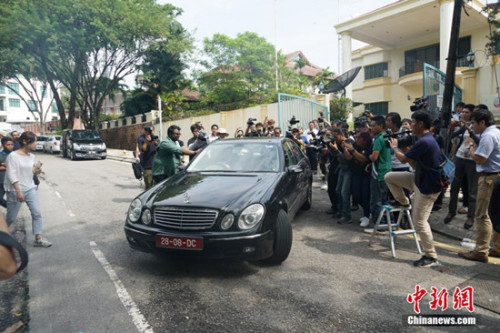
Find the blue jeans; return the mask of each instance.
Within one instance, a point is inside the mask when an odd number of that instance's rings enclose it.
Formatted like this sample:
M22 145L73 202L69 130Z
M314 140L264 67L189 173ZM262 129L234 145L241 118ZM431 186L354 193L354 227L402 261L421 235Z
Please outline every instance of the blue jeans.
M352 172L349 168L345 170L341 169L339 171L336 189L338 201L338 210L345 219L350 220L351 218L351 204L350 200L351 192L351 186Z
M39 202L38 194L36 188L31 189L26 191L23 191L24 199L30 210L32 219L32 230L34 235L42 235L42 217ZM7 191L7 210L6 219L9 226L14 223L16 219L22 203L17 200L16 191Z
M372 221L375 223L381 210L381 205L387 203L387 199L389 190L385 182L376 180L371 177L370 180L370 205L372 216Z
M367 173L363 175L359 175L353 174L352 179L352 184L351 189L353 198L355 199L358 204L360 204L363 209L363 216L368 218L370 214L370 182L371 176Z

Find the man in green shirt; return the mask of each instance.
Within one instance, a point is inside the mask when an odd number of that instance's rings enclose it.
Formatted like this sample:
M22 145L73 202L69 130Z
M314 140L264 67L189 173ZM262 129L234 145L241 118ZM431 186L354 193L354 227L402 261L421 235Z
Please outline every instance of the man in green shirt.
M177 173L177 168L181 163L182 154L193 155L200 151L192 151L185 147L181 147L177 142L180 136L180 127L176 125L171 125L167 130L168 135L158 146L153 162L153 166L152 170L154 183L157 184L160 182Z
M382 116L376 116L372 119L370 127L374 138L372 153L369 157L372 162L372 176L370 190L370 204L373 224L375 222L379 215L381 209L381 205L387 203L388 188L384 180L385 174L391 171L392 164L391 159L390 149L386 144L386 139L382 136L386 134L385 127L385 118Z

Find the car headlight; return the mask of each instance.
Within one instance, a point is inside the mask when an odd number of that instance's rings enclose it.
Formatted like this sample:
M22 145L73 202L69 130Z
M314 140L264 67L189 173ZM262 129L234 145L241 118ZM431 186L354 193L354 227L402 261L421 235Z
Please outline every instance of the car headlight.
M103 143L102 142L101 149L106 149L106 145L107 144Z
M240 216L238 220L238 227L243 230L249 229L253 227L261 221L264 215L264 209L263 205L259 204L253 204L244 209Z
M131 222L137 222L139 219L141 215L142 205L141 201L138 199L134 199L136 200L133 200L129 208L129 210L128 215Z
M234 216L231 214L226 214L222 220L221 223L221 229L224 230L228 230L233 224L234 220Z
M142 218L141 219L144 224L149 225L152 221L152 215L150 210L146 208L142 214Z

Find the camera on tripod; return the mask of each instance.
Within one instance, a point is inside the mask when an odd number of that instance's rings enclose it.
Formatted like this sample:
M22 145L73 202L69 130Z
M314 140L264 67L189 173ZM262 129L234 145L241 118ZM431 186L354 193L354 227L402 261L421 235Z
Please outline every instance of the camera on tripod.
M427 106L428 97L423 96L415 99L413 103L410 107L411 112L413 112L425 109Z

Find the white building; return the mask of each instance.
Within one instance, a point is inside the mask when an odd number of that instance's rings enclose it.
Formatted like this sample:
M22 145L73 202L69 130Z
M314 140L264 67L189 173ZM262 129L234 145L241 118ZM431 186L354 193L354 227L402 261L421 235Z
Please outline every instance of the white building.
M25 79L21 77L21 84L14 79L6 80L5 85L0 85L0 122L5 122L20 125L28 123L34 123L39 122L39 113L29 111L36 110L39 106L36 97L33 99L26 90L31 91L34 97L38 95L42 102L42 109L45 116L44 121L50 121L59 118L58 110L56 104L53 99L52 91L48 85L43 85L42 82L31 80L32 85ZM34 94L33 88L36 89L36 94Z
M426 78L432 79L436 71L424 70L424 62L446 73L447 61L454 5L454 0L401 0L339 24L334 27L342 40L342 60L344 71L362 65L362 69L352 84L347 87L347 97L364 104L355 111L361 112L366 108L377 114L387 114L387 112L398 112L405 117L410 117L410 106L414 99L424 95L424 87L428 86L426 95L434 96L438 104L443 87L440 83L426 83ZM462 93L462 102L476 104L484 103L499 118L500 106L495 78L495 72L500 75L500 47L496 56L486 56L485 47L490 30L484 10L485 3L477 0L465 1L461 16L456 74L455 81ZM369 45L356 50L351 50L352 40L358 40ZM465 57L471 50L475 56L475 61L470 65Z

